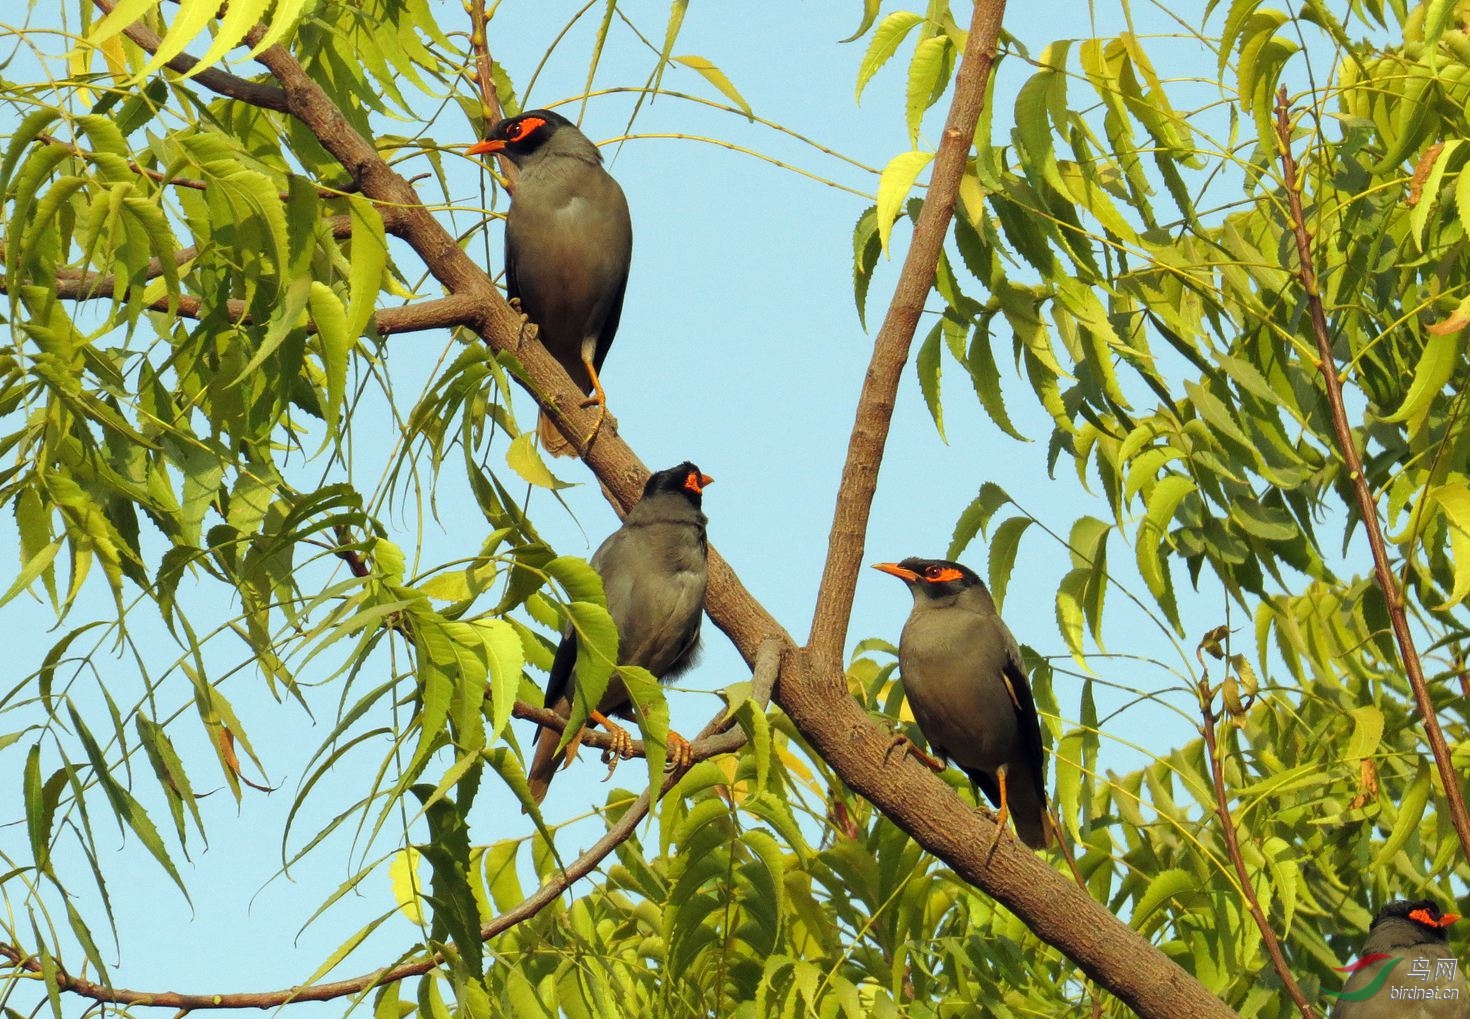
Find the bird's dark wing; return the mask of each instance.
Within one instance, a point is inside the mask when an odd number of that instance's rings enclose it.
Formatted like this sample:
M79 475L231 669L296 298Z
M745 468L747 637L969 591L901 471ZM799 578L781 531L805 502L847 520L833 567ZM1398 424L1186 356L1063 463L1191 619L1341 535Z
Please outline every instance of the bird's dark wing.
M572 688L572 677L577 655L578 643L575 631L570 629L564 635L557 649L546 684L544 703L545 707L556 710L558 702L565 698L570 699ZM539 726L534 739L538 741L550 731L553 738L557 736L555 732Z
M504 261L505 265L505 280L507 292L507 300L517 300L521 295L517 274L516 263L510 239L509 231L507 230L505 241Z
M628 279L626 272L617 285L603 326L598 336L593 359L594 368L600 373L605 358L611 346L619 325Z
M1002 676L1017 716L1019 734L1025 761L1035 780L1035 790L1043 807L1047 801L1045 788L1043 748L1039 728L1039 719L1032 692L1026 674L1014 657L1010 657L1002 671Z

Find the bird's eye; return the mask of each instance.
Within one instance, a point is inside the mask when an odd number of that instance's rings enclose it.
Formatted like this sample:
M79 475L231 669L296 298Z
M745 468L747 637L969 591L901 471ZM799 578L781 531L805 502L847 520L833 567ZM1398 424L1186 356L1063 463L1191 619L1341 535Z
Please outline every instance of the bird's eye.
M938 565L931 565L925 569L925 576L931 579L938 579L943 571Z

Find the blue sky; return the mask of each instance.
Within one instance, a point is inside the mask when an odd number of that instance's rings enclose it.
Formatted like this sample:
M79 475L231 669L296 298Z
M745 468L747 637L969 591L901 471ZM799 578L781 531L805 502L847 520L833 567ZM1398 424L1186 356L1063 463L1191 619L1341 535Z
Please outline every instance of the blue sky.
M718 480L705 494L711 538L750 589L800 639L809 625L839 475L872 337L859 324L852 296L851 229L870 201L723 147L664 134L707 136L756 150L864 193L876 189L876 177L737 116L666 97L645 105L624 144L604 150L633 210L635 251L623 322L602 377L623 436L654 470L690 458ZM238 810L222 789L205 801L210 847L184 866L196 899L191 909L135 844L96 825L125 954L113 978L125 987L231 991L273 988L302 980L356 927L392 907L384 877L370 879L297 940L297 929L359 863L363 848L337 837L317 849L291 882L276 878L279 830L310 753L331 727L336 690L323 691L315 722L291 704L275 705L247 674L226 687L280 790L269 796L248 792ZM861 4L806 3L779 5L691 4L675 53L704 55L727 74L758 113L874 168L910 147L902 117L906 48L854 104L854 80L867 40L840 46L857 25ZM946 445L935 433L911 368L906 371L871 524L865 562L944 553L956 518L986 480L998 483L1061 535L1082 512L1107 517L1106 507L1080 492L1069 464L1052 480L1044 467L1049 423L1013 372L1008 407L1031 444L1011 440L982 415L966 377L953 365L945 378ZM1070 667L1054 617L1053 592L1067 565L1065 550L1034 527L1024 542L1004 612L1020 641ZM410 502L383 513L394 539L429 565L474 554L489 527L449 485L437 493L438 520ZM564 493L571 515L543 492L533 495L532 515L560 552L586 556L616 525L616 517L579 463L562 461L554 469L580 486ZM490 26L490 47L520 89L577 4L507 0ZM1158 634L1116 596L1109 603L1109 650L1129 657L1092 662L1102 679L1150 691L1173 681L1130 656L1178 661ZM706 625L703 662L670 693L675 727L692 734L717 709L713 691L747 677L744 666L716 629ZM911 600L901 583L872 571L859 582L849 639L897 638ZM565 38L528 97L530 105L549 105L582 93L596 9ZM455 346L444 334L397 336L389 344L388 369L405 404ZM595 754L588 753L555 781L546 809L549 820L576 817L607 795ZM653 54L616 20L593 90L640 85L653 67ZM1108 723L1111 735L1163 751L1193 735L1177 716L1143 705ZM1036 53L1057 33L1115 32L1120 25L1061 24L1043 8L1015 5L1006 26ZM483 843L529 831L507 795L486 784L473 837ZM394 920L335 974L355 974L391 959L417 936L406 921ZM581 120L588 135L599 141L622 135L633 103L628 95L596 95ZM333 796L352 796L378 755L349 757L312 801L315 822L324 824ZM372 489L377 452L395 439L386 417L362 414L357 485ZM1225 619L1219 591L1193 596L1184 588L1181 606L1196 633ZM884 263L870 292L869 323L879 323L908 234L899 225L893 261ZM662 39L668 5L638 1L621 5L646 36ZM186 728L180 739L199 786L212 786L208 750ZM41 609L15 602L3 608L8 624L37 634L52 622ZM452 107L429 132L443 146L475 141ZM451 160L456 197L471 206L480 200L474 164ZM1005 66L996 119L999 132L1026 67L1016 60ZM693 71L673 69L664 87L720 99ZM1137 765L1138 755L1105 741L1103 765L1120 771ZM109 691L134 687L126 658L110 661ZM447 31L467 28L459 3L433 5ZM0 828L0 847L23 857L24 827ZM945 108L942 101L925 124L919 147L933 149ZM1057 690L1064 712L1075 711L1079 683L1059 676ZM23 676L55 637L22 642ZM25 743L0 754L2 773L18 776ZM1188 40L1169 47L1188 61L1214 58ZM978 541L963 559L984 574L986 554ZM516 404L523 427L533 422L532 402L519 393ZM336 1014L341 1005L292 1007L310 1014ZM501 238L495 227L488 248L498 271ZM1098 693L1104 713L1129 698ZM1115 534L1114 562L1132 559ZM637 765L629 764L619 778L635 783Z

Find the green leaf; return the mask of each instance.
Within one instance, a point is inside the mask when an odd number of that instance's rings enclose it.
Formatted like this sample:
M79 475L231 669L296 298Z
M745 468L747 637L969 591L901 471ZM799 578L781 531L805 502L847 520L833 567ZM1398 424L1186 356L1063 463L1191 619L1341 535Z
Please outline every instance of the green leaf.
M559 745L565 746L584 725L591 711L597 708L607 688L613 669L617 663L618 635L615 623L605 607L591 602L573 600L566 608L570 624L577 635L577 645L575 694L570 719Z
M1019 517L1008 518L997 527L989 551L989 587L998 610L1003 608L1006 592L1017 555L1021 537L1034 521L1029 517Z
M1463 342L1463 330L1470 321L1470 297L1466 297L1448 321L1427 328L1429 335L1420 358L1414 370L1409 390L1398 410L1383 419L1387 422L1409 422L1411 431L1421 430L1427 418L1432 402L1449 381L1460 358Z
M491 729L487 739L492 742L499 739L510 719L525 662L524 649L518 632L507 620L486 618L471 623L479 634L485 649L489 665L490 692L492 712Z
M962 513L956 523L954 533L946 554L946 559L957 560L977 534L985 530L991 518L1000 507L1013 501L1003 488L991 482L985 482L976 497Z
M1390 865L1394 857L1407 843L1422 821L1429 799L1431 788L1430 766L1427 760L1421 760L1414 779L1399 801L1391 831L1370 865L1374 872Z
M893 225L919 174L933 159L933 152L913 151L894 156L880 174L876 209L878 236L883 252L887 254Z
M1085 616L1083 602L1093 572L1088 568L1078 568L1070 571L1064 576L1056 594L1056 616L1059 630L1069 650L1080 666L1087 667L1082 645Z
M328 433L327 441L337 434L338 422L345 395L348 353L353 342L348 330L346 311L336 293L326 284L313 280L310 287L309 308L320 344L320 350L326 381L326 400L322 410Z
M525 432L515 438L511 443L506 454L506 462L522 479L534 486L555 491L572 487L572 483L563 481L555 477L533 444L534 436L533 432Z
M1470 488L1462 483L1441 485L1431 489L1428 494L1429 499L1440 506L1447 518L1451 552L1454 563L1454 585L1447 601L1450 605L1461 603L1470 593Z
M713 85L717 90L743 111L750 120L754 120L752 108L724 73L714 64L704 57L691 55L673 57L673 61L697 72Z
M99 746L74 707L68 703L68 709L73 727L83 746L93 770L94 777L105 793L121 827L125 825L137 835L140 841L170 877L188 902L188 891L173 863L156 828L141 805L118 783Z
M863 0L863 6L864 10L863 17L858 27L853 34L846 38L839 40L840 43L848 43L856 40L866 33L875 21L880 10L881 0Z
M1150 922L1151 915L1165 904L1176 899L1193 899L1198 890L1199 882L1197 875L1181 869L1170 868L1162 871L1152 878L1133 909L1131 925L1140 931L1147 932L1155 929L1165 921Z
M892 57L903 40L915 27L924 21L923 17L915 13L900 10L885 17L874 32L868 48L859 66L854 100L859 102L866 85L881 67Z
M938 34L922 40L917 44L910 64L907 85L905 110L910 143L917 144L924 113L944 91L953 57L952 43L946 34Z
M853 236L854 292L856 306L862 328L866 331L866 300L876 265L882 251L882 246L878 235L876 206L871 206L862 213L854 227Z
M944 430L942 406L940 401L941 361L943 329L942 323L936 323L921 345L916 360L916 371L923 396L941 440L947 444Z
M1015 439L1027 442L1031 441L1020 433L1011 420L1004 403L999 370L993 354L988 315L975 329L967 351L966 363L976 394L989 417L1003 432Z

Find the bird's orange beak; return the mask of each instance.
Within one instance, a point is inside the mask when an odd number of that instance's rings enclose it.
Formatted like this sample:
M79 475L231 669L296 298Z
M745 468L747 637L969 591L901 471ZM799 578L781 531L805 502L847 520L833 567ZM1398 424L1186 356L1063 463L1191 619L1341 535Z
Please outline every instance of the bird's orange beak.
M702 494L703 488L715 482L715 478L702 473L690 473L686 478L684 487L695 494Z
M471 145L466 151L467 155L493 154L505 149L506 143L503 139L486 139Z
M1442 914L1438 920L1434 919L1426 909L1415 910L1408 915L1410 919L1431 927L1445 928L1460 919L1460 914L1446 913Z
M895 563L883 563L873 564L873 568L908 581L917 580L920 576L915 572L903 567Z

